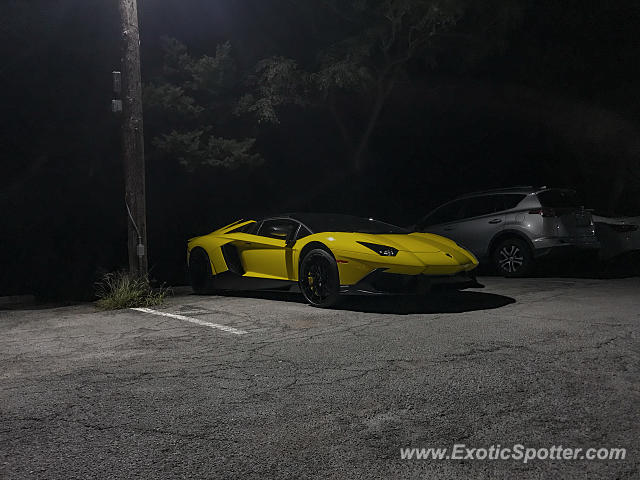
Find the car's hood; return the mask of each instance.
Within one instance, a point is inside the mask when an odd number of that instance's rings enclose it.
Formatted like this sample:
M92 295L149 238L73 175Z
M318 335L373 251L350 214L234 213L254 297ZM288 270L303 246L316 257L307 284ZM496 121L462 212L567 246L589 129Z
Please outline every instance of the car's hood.
M362 252L362 246L357 243L362 242L388 246L413 255L426 264L432 263L435 258L439 258L448 265L452 264L467 265L472 264L477 265L478 261L473 254L449 239L433 234L420 233L402 234L379 234L357 233L337 233L325 233L321 234L329 243L339 239L340 247L336 246L339 251L348 252Z
M434 240L421 235L399 234L359 234L357 240L390 246L402 251L419 252L427 253L440 251L444 245Z
M400 234L378 234L358 233L342 234L343 235L349 235L353 241L360 242L366 242L393 247L399 250L420 253L432 253L440 251L449 251L452 249L462 249L456 243L449 239L434 234L422 233ZM335 234L340 236L340 233Z

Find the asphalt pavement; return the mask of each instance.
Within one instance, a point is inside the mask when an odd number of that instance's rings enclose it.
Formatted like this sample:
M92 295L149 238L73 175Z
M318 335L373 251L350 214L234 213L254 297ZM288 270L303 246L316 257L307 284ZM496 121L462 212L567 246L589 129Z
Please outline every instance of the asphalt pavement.
M181 292L153 311L100 312L89 304L62 307L0 310L0 478L85 479L91 478L306 479L445 479L468 478L493 479L640 479L640 279L582 279L560 278L506 279L490 277L480 279L486 288L425 298L353 298L337 310L311 308L294 294L238 294L231 296L195 296ZM626 448L624 460L467 460L401 459L401 448L451 448L458 443L473 448L520 445L538 449L560 445L571 448Z

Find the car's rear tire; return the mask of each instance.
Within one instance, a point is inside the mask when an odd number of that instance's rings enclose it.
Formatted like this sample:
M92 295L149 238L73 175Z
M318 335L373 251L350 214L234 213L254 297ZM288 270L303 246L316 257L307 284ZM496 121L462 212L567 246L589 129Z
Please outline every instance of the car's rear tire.
M301 291L308 303L314 306L322 308L328 308L335 305L338 301L339 297L339 275L337 265L333 256L328 252L322 249L315 249L308 252L301 261L299 271L299 285Z
M205 250L201 248L194 248L191 252L189 258L189 274L192 288L195 293L201 295L210 294L214 292L213 283L213 275L210 260Z
M492 259L495 270L500 274L506 277L518 277L528 275L533 271L534 265L534 259L530 246L523 240L515 237L511 237L499 242L493 251Z

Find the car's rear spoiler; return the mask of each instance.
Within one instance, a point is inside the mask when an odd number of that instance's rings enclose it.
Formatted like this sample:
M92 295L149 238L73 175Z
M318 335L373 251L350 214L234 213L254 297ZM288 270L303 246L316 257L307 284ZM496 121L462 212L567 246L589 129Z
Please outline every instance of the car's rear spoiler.
M241 220L238 220L218 229L216 229L216 231L221 230L225 230L245 221L244 219L239 219Z
M241 219L225 226L215 230L214 231L224 230L230 228L243 222L247 221L248 220ZM195 236L197 237L192 237L187 240L187 242L190 242L199 237L200 236Z

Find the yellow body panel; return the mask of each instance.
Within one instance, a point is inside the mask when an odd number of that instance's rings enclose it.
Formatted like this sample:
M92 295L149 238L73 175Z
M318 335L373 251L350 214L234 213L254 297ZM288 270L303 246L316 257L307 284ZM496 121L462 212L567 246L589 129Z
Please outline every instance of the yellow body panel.
M372 234L341 232L325 232L310 235L299 240L288 248L284 240L233 231L253 221L249 220L234 223L206 235L190 239L188 245L188 255L194 247L202 247L210 257L213 274L219 274L228 270L221 248L225 244L231 243L236 248L245 271L244 276L282 280L297 281L301 252L312 243L321 244L330 250L337 262L341 285L354 285L374 270L383 268L385 272L410 275L454 275L460 272L473 270L478 264L477 258L451 240L437 235L424 233L398 234ZM396 256L383 256L356 242L360 241L384 245L396 248L398 252Z

